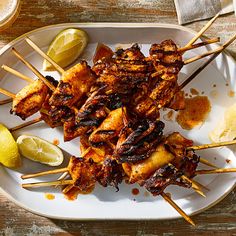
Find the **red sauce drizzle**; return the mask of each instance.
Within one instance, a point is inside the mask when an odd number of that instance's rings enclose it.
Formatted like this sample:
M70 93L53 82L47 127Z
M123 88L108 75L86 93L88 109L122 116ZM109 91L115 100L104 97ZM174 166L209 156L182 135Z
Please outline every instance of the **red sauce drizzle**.
M135 188L132 189L132 194L134 195L138 195L139 193L139 189Z
M199 91L193 88L191 88L190 91L192 95L199 95Z
M50 200L54 200L55 199L55 195L49 193L45 193L45 195L46 199Z
M59 145L59 141L56 137L53 141L54 146L55 145Z

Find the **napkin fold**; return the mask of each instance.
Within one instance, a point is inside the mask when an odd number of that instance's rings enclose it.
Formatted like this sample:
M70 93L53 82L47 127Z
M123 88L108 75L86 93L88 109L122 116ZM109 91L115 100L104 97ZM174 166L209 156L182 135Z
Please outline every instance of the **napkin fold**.
M234 9L234 4L236 8L236 0L174 0L176 8L179 24L184 24L213 17L214 16L219 12L221 13L219 14L224 14L235 11L236 13L236 9Z

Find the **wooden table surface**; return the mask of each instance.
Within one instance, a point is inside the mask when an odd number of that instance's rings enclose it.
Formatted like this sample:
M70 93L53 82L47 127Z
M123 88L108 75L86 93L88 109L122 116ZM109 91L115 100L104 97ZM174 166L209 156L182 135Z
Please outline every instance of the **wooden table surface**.
M32 214L10 202L6 197L0 194L0 235L102 235L135 235L139 236L144 235L148 236L161 235L165 236L176 235L183 235L188 232L188 236L193 235L236 235L236 189L220 203L205 212L193 217L197 226L193 227L188 224L182 219L177 220L155 221L108 221L78 222L58 220L52 220ZM0 33L0 48L9 42L22 34L34 29L44 26L52 24L68 22L145 22L168 23L178 24L174 4L172 0L104 0L22 0L22 5L20 15L12 27ZM219 18L207 32L207 36L220 36L223 42L236 32L236 17L232 14L228 14ZM207 21L202 21L190 24L187 26L198 31ZM236 60L236 42L228 48Z

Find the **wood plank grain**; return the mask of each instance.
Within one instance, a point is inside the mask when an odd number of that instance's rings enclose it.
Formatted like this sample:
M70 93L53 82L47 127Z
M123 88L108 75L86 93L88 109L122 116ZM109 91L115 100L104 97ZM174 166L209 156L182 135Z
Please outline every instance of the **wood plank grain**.
M17 206L0 194L0 235L79 235L83 236L92 235L115 235L125 235L148 236L160 235L167 236L188 234L188 236L197 235L205 236L206 235L236 235L236 190L235 190L221 202L205 212L193 217L194 221L198 224L195 228L187 224L183 219L160 221L88 221L78 222L58 220L53 220L38 216L27 211ZM12 27L0 33L0 48L17 37L31 30L44 26L52 24L68 22L148 22L167 23L178 24L173 0L106 0L87 0L22 0L22 6L20 14ZM206 35L210 37L221 36L223 43L236 32L236 18L232 13L219 18L207 32ZM191 23L187 26L197 31L200 30L206 21ZM236 41L229 48L232 55L236 58Z
M73 221L53 220L31 214L23 209L16 206L1 195L0 200L1 204L0 225L0 233L12 232L17 235L21 235L21 233L36 235L39 234L45 235L49 234L62 235L78 235L77 232L81 235L159 235L180 235L187 231L189 235L214 235L231 235L236 232L236 192L234 191L220 203L214 207L208 210L203 213L193 217L194 221L198 224L195 228L189 225L182 219L165 221L87 221L78 222Z

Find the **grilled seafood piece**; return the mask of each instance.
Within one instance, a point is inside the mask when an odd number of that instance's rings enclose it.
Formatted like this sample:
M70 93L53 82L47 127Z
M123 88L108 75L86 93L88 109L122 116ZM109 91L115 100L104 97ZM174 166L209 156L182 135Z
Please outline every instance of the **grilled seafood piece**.
M115 187L118 191L118 186L122 181L124 176L122 167L113 159L111 155L113 151L107 144L98 148L91 147L89 144L88 137L86 134L81 137L81 143L80 147L83 158L79 158L71 157L68 167L68 170L71 176L75 183L66 187L63 192L69 195L76 195L79 193L87 193L92 191L95 186L96 181L105 187L110 186Z
M66 106L62 106L58 107L53 106L51 107L48 102L47 105L46 102L45 102L42 107L41 112L40 110L41 116L46 123L52 128L60 126L63 126L63 123L67 121L73 120L73 119L75 115L73 110Z
M145 59L145 57L143 53L142 53L138 44L136 43L131 46L133 47L123 50L125 49L118 49L116 52L116 58L118 59L132 61L136 61Z
M69 141L75 138L85 134L88 133L92 133L101 123L106 117L107 115L106 111L103 107L98 108L95 112L86 117L81 119L78 122L75 117L75 116L69 120L68 120L63 123L64 133L64 141Z
M70 161L68 166L68 170L71 176L74 181L73 187L75 187L80 191L84 193L91 192L91 191L94 187L97 180L96 176L97 176L100 170L100 166L95 163L94 163L92 159L87 160L83 158L70 157Z
M47 86L40 80L36 80L36 81L30 84L25 87L19 92L17 93L15 98L13 99L12 108L10 112L15 114L15 115L19 116L24 120L35 113L40 110L44 101L45 100L49 90Z
M177 132L174 132L166 138L164 138L160 144L156 148L154 152L146 159L142 161L135 163L123 163L123 167L125 172L129 177L129 182L132 183L137 182L142 183L142 181L150 178L157 171L158 175L159 174L158 170L164 167L164 169L170 164L180 171L184 170L184 173L186 176L193 177L192 175L197 167L197 162L193 161L195 160L199 161L199 158L195 157L195 154L191 151L186 151L186 147L192 146L193 142L185 138ZM168 167L167 170L172 170L173 168ZM190 168L191 165L193 165L193 169ZM177 173L174 170L173 173Z
M68 167L68 170L75 184L65 187L69 190L64 190L64 193L68 194L72 191L75 196L79 193L84 193L82 194L90 193L94 189L96 182L100 183L104 187L112 186L119 190L118 185L122 182L123 178L123 174L121 166L117 164L117 162L107 157L102 163L95 163L92 159L80 158L71 157Z
M89 138L89 141L91 145L96 147L105 143L113 138L118 136L123 126L122 112L122 108L118 108L118 109L111 111L106 118L97 129L93 131Z
M183 65L182 54L178 50L176 44L171 40L166 40L159 44L153 44L150 49L150 58L152 61L156 72L151 75L152 79L151 87L154 86L154 89L150 93L149 97L157 102L158 108L163 107L170 102L176 92L178 86L177 84L178 74L181 69Z
M38 79L24 87L23 89L18 92L13 100L12 107L10 113L14 113L16 115L20 117L24 120L35 113L39 111L42 107L47 97L51 92L49 89L41 80ZM46 76L47 80L52 83L56 86L57 85L57 81L53 78L50 76Z
M144 60L145 58L143 54L142 54L138 45L134 44L132 47L125 50L121 49L117 50L115 57L111 58L108 60L101 60L96 63L95 64L92 69L97 74L98 78L97 83L107 86L107 90L111 90L113 93L130 94L133 88L138 84L144 81L147 81L149 76L149 72L152 71L152 64Z
M100 172L98 176L98 182L104 187L110 186L114 187L119 191L118 185L121 183L124 177L124 173L123 170L122 165L118 164L116 160L111 156L113 155L110 155L106 156L104 161Z
M91 69L87 64L87 62L83 61L82 62L77 64L68 70L64 72L62 76L56 89L52 95L48 103L52 106L66 106L71 107L77 103L79 102L79 100L85 96L87 92L89 92L91 87L95 82L96 81L96 77Z
M166 40L159 44L153 44L150 49L150 57L145 59L152 63L154 71L149 75L148 82L142 84L142 86L139 86L138 91L132 96L133 100L132 104L134 108L132 109L138 116L142 117L144 116L154 120L159 116L158 110L169 105L174 97L178 89L177 78L178 80L178 74L182 67L183 63L182 56L174 42L171 40ZM181 106L177 106L176 109L184 107L182 98Z
M120 136L115 151L115 155L118 161L122 163L132 163L147 159L156 148L157 144L161 141L163 133L164 123L160 121L152 122L153 121L144 120L135 124L136 128L131 128L129 125L123 129L119 136Z
M185 109L185 98L184 91L177 91L179 92L175 93L172 99L168 105L167 103L167 107L169 108L178 111L176 110L181 110Z
M93 59L93 62L94 64L100 60L107 61L105 60L109 60L113 57L114 53L109 47L101 43L98 43Z
M131 95L130 103L127 105L129 108L129 110L140 118L142 119L144 117L146 118L154 121L159 119L160 115L159 109L156 102L151 98L149 96L149 87L150 87L148 82L144 82L137 86L136 91L135 93Z
M190 154L190 158L188 154L185 158L184 156L181 162L180 169L176 169L172 164L168 164L163 167L162 167L156 171L155 172L151 177L144 181L141 181L140 185L143 186L150 192L155 196L162 193L166 187L172 184L172 185L176 185L181 186L186 188L190 188L192 184L180 178L183 174L184 175L191 178L193 177L197 167L198 166L199 158L198 156L194 154Z

